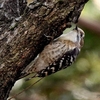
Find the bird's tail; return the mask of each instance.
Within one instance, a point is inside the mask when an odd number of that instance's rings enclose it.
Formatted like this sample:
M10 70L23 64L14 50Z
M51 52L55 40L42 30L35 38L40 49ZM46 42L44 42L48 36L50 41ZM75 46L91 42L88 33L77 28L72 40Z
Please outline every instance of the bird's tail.
M25 79L25 81L28 81L32 79L33 78L38 77L38 76L37 72L36 74L30 77Z

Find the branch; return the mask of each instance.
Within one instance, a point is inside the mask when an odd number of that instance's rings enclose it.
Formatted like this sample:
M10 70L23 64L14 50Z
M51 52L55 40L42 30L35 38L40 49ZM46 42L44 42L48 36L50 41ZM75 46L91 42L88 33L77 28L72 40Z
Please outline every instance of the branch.
M39 53L43 50L44 46L48 44L53 39L61 35L64 29L68 27L71 27L71 23L77 23L78 19L83 8L85 4L88 0L36 0L27 7L26 2L25 0L1 0L0 3L0 100L6 100L12 87L16 81L17 80L19 79L21 71L36 57L38 53ZM53 37L50 39L46 38L45 35Z

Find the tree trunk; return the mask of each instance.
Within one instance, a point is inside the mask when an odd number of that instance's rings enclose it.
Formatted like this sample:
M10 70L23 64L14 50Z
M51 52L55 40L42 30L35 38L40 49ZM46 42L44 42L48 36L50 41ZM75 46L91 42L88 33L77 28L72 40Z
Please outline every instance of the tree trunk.
M43 50L44 46L48 44L53 39L61 35L64 29L68 27L71 27L71 23L77 23L78 19L83 8L85 4L88 0L35 0L28 6L27 7L27 2L24 0L0 0L0 100L6 100L12 87L16 81L17 80L19 79L21 71L25 69L25 68L37 55L39 53ZM53 38L48 38L45 36L50 36Z

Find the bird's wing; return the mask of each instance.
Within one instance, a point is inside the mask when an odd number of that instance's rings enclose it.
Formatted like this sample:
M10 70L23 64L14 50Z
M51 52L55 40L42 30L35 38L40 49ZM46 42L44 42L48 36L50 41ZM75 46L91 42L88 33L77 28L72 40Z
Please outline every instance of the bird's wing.
M52 42L45 47L44 49L39 55L36 59L31 66L30 68L30 66L25 68L28 70L24 71L24 76L26 72L26 76L28 72L28 74L30 74L36 72L34 73L38 73L38 76L42 77L45 76L47 75L45 74L49 75L62 69L66 68L66 67L71 65L73 63L77 56L79 52L79 50L76 44L70 41L54 41Z
M43 69L44 69L49 66L53 64L59 60L65 55L69 53L72 53L73 51L73 53L77 51L78 49L76 45L70 41L67 41L69 43L65 43L67 42L65 41L61 42L63 41L54 41L52 42L45 47L43 51L39 54L39 57L34 64L34 66L33 71L35 67L35 71L37 72Z

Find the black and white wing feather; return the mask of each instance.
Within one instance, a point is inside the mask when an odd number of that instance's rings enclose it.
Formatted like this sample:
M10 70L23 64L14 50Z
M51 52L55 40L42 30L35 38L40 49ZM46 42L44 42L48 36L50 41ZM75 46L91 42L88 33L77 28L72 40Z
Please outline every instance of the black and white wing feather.
M39 56L35 61L33 67L28 70L31 74L32 73L34 72L38 74L37 76L40 77L44 77L51 74L56 72L69 66L74 62L76 58L79 53L79 49L77 47L73 42L69 41L67 41L67 43L64 41L54 41L52 42L45 47L43 51L39 54ZM66 43L63 43L64 42Z

